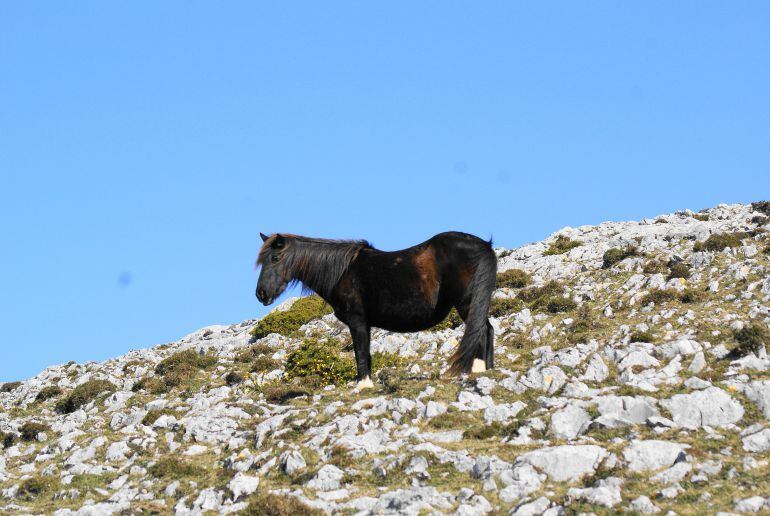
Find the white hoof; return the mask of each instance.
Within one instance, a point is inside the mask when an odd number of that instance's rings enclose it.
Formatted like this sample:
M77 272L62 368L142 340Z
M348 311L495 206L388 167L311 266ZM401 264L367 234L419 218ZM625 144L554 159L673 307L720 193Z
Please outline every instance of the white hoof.
M471 372L474 373L478 373L485 372L486 370L486 366L484 361L479 359L474 359L472 366Z
M364 389L370 388L374 388L374 385L371 379L367 376L362 380L358 382L354 390L354 392L359 392Z

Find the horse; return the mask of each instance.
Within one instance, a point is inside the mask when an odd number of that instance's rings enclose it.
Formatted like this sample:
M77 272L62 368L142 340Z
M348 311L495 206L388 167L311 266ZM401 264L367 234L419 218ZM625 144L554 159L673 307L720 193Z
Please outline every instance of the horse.
M301 283L304 290L316 293L333 308L335 316L349 328L352 337L357 371L357 390L374 387L371 378L370 329L374 327L397 332L411 332L429 329L443 320L454 306L465 324L465 332L458 347L450 358L448 375L457 375L482 372L494 367L494 330L488 318L492 292L495 288L497 261L491 242L463 232L444 232L436 235L422 243L399 251L388 252L376 249L367 240L333 240L286 234L260 235L263 242L256 264L261 267L255 295L265 306L269 305L291 284Z

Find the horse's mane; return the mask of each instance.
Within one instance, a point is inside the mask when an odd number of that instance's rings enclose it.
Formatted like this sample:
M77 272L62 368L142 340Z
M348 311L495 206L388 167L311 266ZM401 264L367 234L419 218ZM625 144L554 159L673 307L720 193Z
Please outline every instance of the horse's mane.
M269 250L276 239L280 236L286 240L286 245L278 251L283 267L292 278L292 282L302 282L304 290L313 291L323 296L329 294L351 263L362 249L372 249L371 244L365 240L337 240L307 237L290 234L273 234L264 242L259 254L258 264L262 264Z

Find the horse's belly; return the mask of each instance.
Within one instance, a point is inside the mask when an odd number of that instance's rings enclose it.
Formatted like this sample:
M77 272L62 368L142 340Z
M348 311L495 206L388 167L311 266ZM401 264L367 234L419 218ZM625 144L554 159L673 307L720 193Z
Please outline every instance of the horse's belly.
M405 303L382 308L369 317L370 323L373 326L391 331L404 332L411 332L424 330L432 327L439 323L447 316L449 309L441 307L436 307L424 305L420 306L410 303Z

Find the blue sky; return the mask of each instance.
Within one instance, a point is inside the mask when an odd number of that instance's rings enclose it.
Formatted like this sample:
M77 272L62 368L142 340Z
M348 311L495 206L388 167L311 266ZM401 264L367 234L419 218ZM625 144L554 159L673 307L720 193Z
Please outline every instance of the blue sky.
M382 249L402 248L449 228L494 237L497 245L514 246L539 239L564 226L652 216L662 212L770 198L770 5L766 2L378 2L168 2L4 2L0 4L0 232L0 315L1 339L0 381L26 378L56 363L106 359L132 349L175 340L202 326L251 319L266 312L254 297L258 232L284 231L323 237L366 238Z

